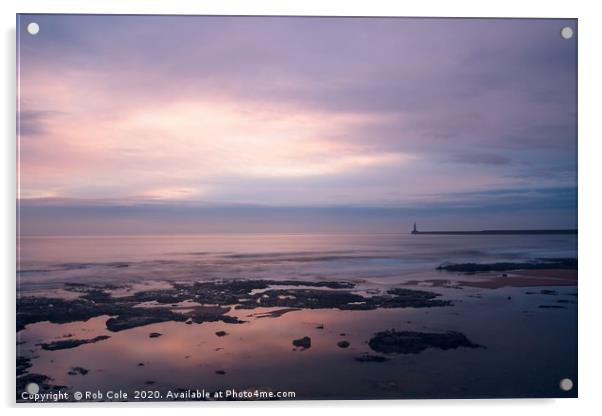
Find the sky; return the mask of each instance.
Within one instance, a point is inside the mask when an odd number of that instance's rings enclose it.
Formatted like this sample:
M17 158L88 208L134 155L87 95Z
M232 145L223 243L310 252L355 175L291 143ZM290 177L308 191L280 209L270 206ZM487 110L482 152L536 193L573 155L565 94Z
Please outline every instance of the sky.
M18 75L19 205L21 234L51 234L233 232L407 232L415 220L421 229L576 228L577 165L576 38L564 40L559 31L566 25L577 29L573 20L151 16L21 15L18 24ZM38 22L40 33L31 36L25 29L29 22Z

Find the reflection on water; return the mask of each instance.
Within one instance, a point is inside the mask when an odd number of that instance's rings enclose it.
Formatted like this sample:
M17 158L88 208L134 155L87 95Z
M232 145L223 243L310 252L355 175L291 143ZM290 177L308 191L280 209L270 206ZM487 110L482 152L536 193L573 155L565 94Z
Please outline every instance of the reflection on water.
M439 287L431 289L453 301L454 307L386 309L366 311L345 311L333 309L297 310L273 318L263 314L279 308L234 309L227 313L247 322L241 324L164 322L112 333L105 328L107 315L69 324L33 323L18 333L18 355L33 358L29 372L51 376L54 384L77 390L153 388L163 391L184 388L210 390L260 388L295 391L300 398L556 397L576 394L560 392L557 383L563 378L577 379L577 312L575 287L552 287L554 294L530 293L524 288L481 289L477 288L452 289ZM576 256L574 236L415 236L383 235L237 235L160 237L76 238L25 238L20 241L20 286L25 294L74 296L57 283L67 281L124 283L113 291L113 296L125 296L135 291L171 288L167 280L229 278L366 280L357 287L365 296L417 277L428 278L438 274L433 267L445 261L485 261L552 256ZM428 349L418 354L394 355L386 362L359 362L354 359L364 353L374 353L367 343L375 333L391 328L425 332L458 331L486 349ZM37 344L62 339L89 339L106 334L109 339L64 350L46 351ZM302 351L293 349L292 340L307 336L311 338L311 348ZM68 374L74 366L89 370L88 374ZM539 305L563 305L558 309L541 309ZM347 349L336 345L341 339L351 343ZM216 336L218 331L227 331L227 336ZM173 308L192 306L185 302ZM162 334L150 339L151 332Z
M543 396L558 395L557 381L565 377L576 379L576 308L561 310L540 310L537 305L548 300L545 295L525 295L521 288L482 292L483 298L472 298L462 292L461 301L453 308L362 311L310 310L290 312L279 318L249 318L250 311L237 311L237 315L250 322L231 326L220 322L191 325L170 322L150 325L116 333L108 332L103 325L107 317L94 318L87 322L60 325L45 323L33 324L20 334L21 349L37 356L31 371L51 375L57 384L82 389L139 389L149 385L159 389L197 388L206 390L260 388L295 391L302 398ZM456 330L466 333L474 343L485 345L487 349L428 350L416 355L399 355L384 363L359 363L354 358L370 350L367 341L376 332L388 328L422 331ZM47 351L36 348L34 344L66 335L86 339L98 335L111 335L108 340L67 350ZM308 350L294 351L291 341L308 335L313 343ZM90 371L86 376L67 374L72 367L84 367ZM560 288L558 298L565 299L573 290ZM348 340L351 345L347 350L336 346L339 340ZM226 330L229 334L219 338L214 332ZM148 338L151 332L162 333L160 338ZM458 299L460 293L446 293L453 299ZM218 370L226 371L224 375L216 374Z

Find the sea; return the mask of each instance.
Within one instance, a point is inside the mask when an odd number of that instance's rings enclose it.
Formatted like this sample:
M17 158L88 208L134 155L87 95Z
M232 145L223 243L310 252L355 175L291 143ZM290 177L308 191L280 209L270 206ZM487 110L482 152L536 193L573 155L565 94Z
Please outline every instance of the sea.
M17 252L18 283L23 291L32 285L72 282L105 282L126 279L140 280L153 279L170 280L250 278L276 279L397 280L412 279L418 273L435 271L438 266L446 263L520 261L554 257L577 257L577 237L573 235L432 235L383 234L212 234L178 235L98 236L23 236L18 239Z

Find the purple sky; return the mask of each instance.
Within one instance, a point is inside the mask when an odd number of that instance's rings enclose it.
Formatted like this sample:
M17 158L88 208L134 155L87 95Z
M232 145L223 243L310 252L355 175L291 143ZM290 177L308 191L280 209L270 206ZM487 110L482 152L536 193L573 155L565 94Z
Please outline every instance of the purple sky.
M405 231L415 219L425 227L465 228L576 227L576 39L566 40L559 35L563 26L577 27L575 20L214 17L20 15L19 23L20 190L23 233L168 232L170 228L194 231L346 231ZM40 23L40 33L32 37L24 29L31 20Z

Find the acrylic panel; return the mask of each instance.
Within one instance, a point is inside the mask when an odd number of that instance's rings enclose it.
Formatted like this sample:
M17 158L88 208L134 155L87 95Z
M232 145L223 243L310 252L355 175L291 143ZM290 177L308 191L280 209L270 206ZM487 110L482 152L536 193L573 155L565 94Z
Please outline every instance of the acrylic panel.
M16 363L17 402L507 398L577 397L577 19L97 15L23 14L17 16L17 139L18 143Z

